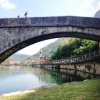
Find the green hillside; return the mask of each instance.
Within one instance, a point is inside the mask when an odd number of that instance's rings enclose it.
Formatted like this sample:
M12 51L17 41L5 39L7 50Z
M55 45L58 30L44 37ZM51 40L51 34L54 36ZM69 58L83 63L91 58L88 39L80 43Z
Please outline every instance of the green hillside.
M34 56L38 57L40 54L41 51L43 55L46 56L52 56L52 54L56 51L59 46L63 41L63 38L59 39L53 43L50 44L41 49L39 52L32 56L34 57Z
M98 43L94 41L90 40L75 38L61 38L59 39L53 43L50 44L40 50L37 54L33 55L30 59L35 58L33 57L38 57L40 56L40 52L42 52L43 56L52 56L53 59L65 57L71 57L75 56L73 57L86 53L91 52L97 50L98 50Z
M69 39L64 39L62 43L61 42L61 46L60 44L56 52L53 53L52 58L55 59L61 59L63 57L74 57L84 54L98 50L99 47L98 44L99 46L98 42L90 40L83 39L77 38L67 38Z

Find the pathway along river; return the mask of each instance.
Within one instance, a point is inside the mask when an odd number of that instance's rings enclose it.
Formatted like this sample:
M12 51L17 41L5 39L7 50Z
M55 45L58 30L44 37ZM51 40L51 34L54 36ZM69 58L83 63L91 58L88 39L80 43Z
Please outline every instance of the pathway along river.
M75 71L71 70L67 71L64 69L60 72L47 70L39 68L26 66L8 66L4 67L0 66L0 94L3 94L13 92L22 91L31 89L36 88L38 88L42 86L49 86L61 84L67 82L77 81L81 81L87 78L93 78L98 76L90 75L91 74L77 72L77 75Z

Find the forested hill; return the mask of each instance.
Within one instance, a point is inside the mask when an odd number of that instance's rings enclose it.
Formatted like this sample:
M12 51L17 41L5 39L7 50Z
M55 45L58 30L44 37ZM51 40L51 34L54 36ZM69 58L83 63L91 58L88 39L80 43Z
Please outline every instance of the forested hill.
M5 60L2 64L7 65L12 64L10 63L15 64L16 64L20 63L24 61L26 61L26 59L30 58L30 55L23 54L17 53L14 54Z
M40 52L42 52L43 56L51 56L53 59L65 57L71 57L75 56L73 57L86 53L91 52L97 50L98 50L98 43L94 41L90 40L75 38L61 38L59 39L53 43L50 44L43 48L36 54L31 57L31 59L35 57L39 57L40 56Z
M61 59L63 57L76 57L80 55L84 54L98 50L99 47L98 42L97 42L90 40L83 39L79 38L71 38L63 40L66 42L61 44L63 45L60 45L55 53L53 53L52 58L55 59Z
M10 57L8 59L16 61L21 61L25 60L31 56L29 55L22 54L16 53L14 54Z
M62 38L60 39L59 39L53 43L50 44L41 49L39 52L34 55L32 55L38 57L40 54L41 51L43 55L46 56L52 56L52 54L56 51L59 46L63 41L63 38Z

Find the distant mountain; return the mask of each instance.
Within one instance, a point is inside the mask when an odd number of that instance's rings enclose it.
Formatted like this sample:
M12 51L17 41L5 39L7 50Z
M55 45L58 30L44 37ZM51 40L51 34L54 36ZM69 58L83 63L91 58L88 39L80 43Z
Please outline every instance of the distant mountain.
M62 38L60 39L59 39L53 43L50 44L41 49L39 52L32 56L35 57L39 57L41 51L43 55L46 56L50 56L56 51L60 44L61 43L63 42L63 38Z
M13 64L20 64L24 61L26 61L26 59L30 58L30 55L20 54L21 53L16 53L14 54L5 60L2 64L6 65Z
M94 17L99 18L100 18L100 10L98 11L97 11Z
M18 53L13 54L11 57L7 58L14 61L21 61L25 60L31 56L29 55L22 54Z

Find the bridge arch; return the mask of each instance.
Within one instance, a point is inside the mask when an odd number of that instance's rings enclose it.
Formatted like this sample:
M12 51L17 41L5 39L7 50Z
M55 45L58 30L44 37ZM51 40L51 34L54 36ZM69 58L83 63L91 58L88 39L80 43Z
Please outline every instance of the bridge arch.
M37 42L42 41L48 39L63 37L70 37L83 38L98 41L100 42L100 19L87 18L75 17L50 17L46 18L34 18L24 19L26 18L18 19L1 19L0 22L0 63L13 54L21 49L26 47ZM87 23L84 21L89 21L89 23ZM35 21L33 24L32 21L35 20ZM72 22L75 21L74 23ZM83 23L85 22L85 24ZM21 21L18 21L19 20Z

